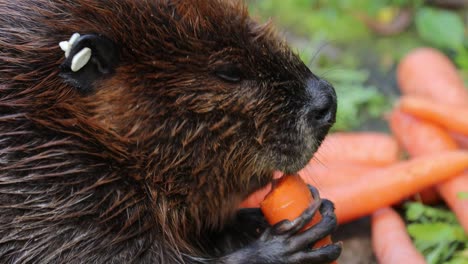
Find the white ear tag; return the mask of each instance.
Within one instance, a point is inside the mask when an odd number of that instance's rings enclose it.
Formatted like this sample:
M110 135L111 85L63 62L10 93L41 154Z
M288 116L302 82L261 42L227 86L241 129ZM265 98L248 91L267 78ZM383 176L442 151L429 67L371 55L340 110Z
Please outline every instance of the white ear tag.
M67 59L74 43L80 36L80 34L78 33L74 33L68 41L61 41L59 44L60 48L65 52L65 56Z
M91 57L91 49L87 47L85 47L77 53L74 56L71 63L71 69L73 72L77 72L78 71L87 64Z
M67 41L61 41L59 44L59 45L62 50L62 51L66 52L68 50L69 46L69 42Z
M71 48L76 40L80 37L80 34L78 33L74 33L71 37L68 42L70 47Z

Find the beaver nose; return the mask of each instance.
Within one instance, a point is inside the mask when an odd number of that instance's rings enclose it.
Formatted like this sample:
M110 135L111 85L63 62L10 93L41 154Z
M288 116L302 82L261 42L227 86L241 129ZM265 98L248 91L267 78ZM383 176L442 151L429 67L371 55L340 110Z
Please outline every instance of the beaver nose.
M326 81L321 79L309 79L306 84L306 91L309 98L308 108L307 115L308 120L313 124L318 126L325 125L331 125L335 120L336 111L337 105L336 94L334 89L332 85Z

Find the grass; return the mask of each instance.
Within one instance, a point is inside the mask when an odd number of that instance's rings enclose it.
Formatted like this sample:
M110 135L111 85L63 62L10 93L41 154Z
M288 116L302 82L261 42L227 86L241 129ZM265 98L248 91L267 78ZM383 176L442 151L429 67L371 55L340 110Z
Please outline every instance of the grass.
M341 131L357 130L365 124L382 117L399 93L395 81L394 70L399 59L412 49L419 46L430 46L438 48L450 55L458 65L462 74L468 81L468 52L462 17L463 13L424 6L422 0L296 0L292 1L276 0L250 0L249 5L252 14L264 21L270 18L285 34L289 42L297 51L302 59L315 73L331 82L338 93L338 109L337 122L333 129ZM398 34L387 36L378 35L362 20L363 16L385 24L393 20L401 10L411 10L413 22ZM438 34L429 34L434 31Z

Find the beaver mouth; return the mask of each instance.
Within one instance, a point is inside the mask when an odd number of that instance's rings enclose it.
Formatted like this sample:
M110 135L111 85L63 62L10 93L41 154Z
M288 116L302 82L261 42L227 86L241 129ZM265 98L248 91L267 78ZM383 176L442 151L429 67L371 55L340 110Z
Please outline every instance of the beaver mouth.
M332 126L335 122L337 107L337 99L333 87L328 83L322 80L317 81L309 81L307 87L308 94L310 95L300 110L296 112L295 121L290 123L289 127L284 128L280 131L290 131L287 133L278 133L275 143L270 150L274 161L273 169L281 171L287 174L296 173L308 164Z
M295 174L304 168L312 159L328 132L332 124L331 123L318 128L316 127L313 131L309 131L300 136L294 137L296 138L283 139L280 144L277 144L270 149L273 162L272 171L280 171L284 174Z
M301 105L298 109L290 109L294 114L287 119L283 120L284 126L273 131L270 135L274 135L268 141L268 147L265 148L264 156L269 164L271 169L262 181L269 179L269 182L257 182L254 186L259 187L258 183L263 187L275 179L287 174L297 174L309 164L325 137L334 123L336 118L337 104L336 94L333 87L326 81L319 79L311 79L307 81L305 98Z
M263 172L261 177L252 177L247 189L247 198L251 195L255 195L256 192L260 191L260 194L266 194L265 192L270 184L274 184L276 180L286 175L291 175L301 174L301 171L307 167L327 134L333 123L333 121L321 127L315 127L312 133L295 137L289 140L284 139L281 143L269 149L269 155L265 156L268 161L275 161L270 168Z
M271 173L273 180L273 182L278 179L286 175L297 174L301 174L301 171L306 168L309 163L313 160L314 156L326 135L328 131L328 127L325 132L318 138L316 136L316 141L318 141L319 142L310 147L310 152L307 154L303 154L303 158L299 160L297 160L295 165L291 166L287 166L283 167L280 169L274 169Z

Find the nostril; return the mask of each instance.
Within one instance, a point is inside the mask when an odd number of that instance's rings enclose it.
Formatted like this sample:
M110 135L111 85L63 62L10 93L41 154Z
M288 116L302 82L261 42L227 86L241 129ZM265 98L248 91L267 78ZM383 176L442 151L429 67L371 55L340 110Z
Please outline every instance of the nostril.
M334 120L336 108L336 101L335 97L331 95L326 95L328 96L324 96L321 98L316 100L312 105L309 116L315 123L319 122L328 123L335 121Z
M308 117L309 121L315 124L329 124L334 122L336 111L336 95L333 87L327 82L323 80L309 80L307 84L307 92L309 96Z
M329 108L325 108L323 109L317 109L314 114L314 116L313 118L317 121L319 121L325 119L329 117L330 112Z

